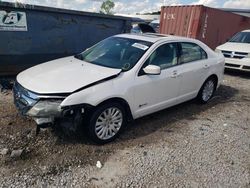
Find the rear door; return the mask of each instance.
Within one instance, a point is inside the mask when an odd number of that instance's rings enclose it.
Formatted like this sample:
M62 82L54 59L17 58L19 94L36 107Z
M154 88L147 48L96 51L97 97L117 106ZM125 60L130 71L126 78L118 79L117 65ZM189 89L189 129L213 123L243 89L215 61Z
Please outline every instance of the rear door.
M178 103L181 102L194 98L198 93L201 86L207 76L208 70L210 67L210 60L209 60L206 52L198 45L194 43L188 42L183 42L178 44L181 52L180 60L178 70L178 74L182 76L181 77L180 88L178 94Z

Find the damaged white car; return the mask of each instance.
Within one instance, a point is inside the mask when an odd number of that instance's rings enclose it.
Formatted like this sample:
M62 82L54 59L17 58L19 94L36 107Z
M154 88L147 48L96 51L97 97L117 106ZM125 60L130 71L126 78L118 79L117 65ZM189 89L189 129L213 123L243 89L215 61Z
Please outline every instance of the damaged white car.
M82 126L86 126L88 134L93 141L103 144L114 140L129 121L183 102L195 98L204 103L208 102L211 98L223 79L224 65L224 58L222 54L217 54L204 44L197 40L173 36L167 36L155 34L121 34L106 39L102 41L78 55L59 59L35 66L19 74L13 89L15 103L17 107L23 115L32 117L40 127L45 127L57 123L70 122L72 127Z

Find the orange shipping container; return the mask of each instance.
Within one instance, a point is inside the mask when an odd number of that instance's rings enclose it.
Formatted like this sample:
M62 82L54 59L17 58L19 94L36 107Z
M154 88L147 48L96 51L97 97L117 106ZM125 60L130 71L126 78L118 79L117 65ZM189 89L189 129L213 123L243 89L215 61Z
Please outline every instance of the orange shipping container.
M161 12L160 33L165 34L169 34L188 37L195 38L204 42L210 47L214 49L219 45L225 43L229 39L236 33L245 29L250 29L250 18L227 12L218 9L206 7L201 5L192 5L190 6L165 6L161 8Z

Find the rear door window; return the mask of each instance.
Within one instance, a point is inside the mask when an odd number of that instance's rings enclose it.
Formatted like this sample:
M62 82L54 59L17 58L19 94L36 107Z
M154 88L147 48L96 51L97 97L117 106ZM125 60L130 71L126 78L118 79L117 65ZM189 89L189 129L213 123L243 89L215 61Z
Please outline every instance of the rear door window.
M183 42L182 44L181 42L181 53L180 62L181 64L186 63L187 63L204 59L207 59L207 53L198 45L194 43L187 43Z

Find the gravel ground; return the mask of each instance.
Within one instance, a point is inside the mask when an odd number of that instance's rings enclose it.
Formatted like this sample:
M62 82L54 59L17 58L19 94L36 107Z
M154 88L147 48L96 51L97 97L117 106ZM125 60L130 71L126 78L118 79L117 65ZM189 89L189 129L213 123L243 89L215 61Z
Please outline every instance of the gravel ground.
M109 187L241 187L250 187L250 74L246 74L234 72L230 72L225 75L224 83L217 92L213 100L208 105L199 105L192 101L170 108L135 121L115 142L102 146L98 146L91 143L85 138L79 138L73 135L65 137L61 132L48 129L42 131L39 135L35 137L35 124L31 120L20 117L12 103L12 95L10 91L0 94L0 187ZM102 168L96 168L97 160L101 162Z

